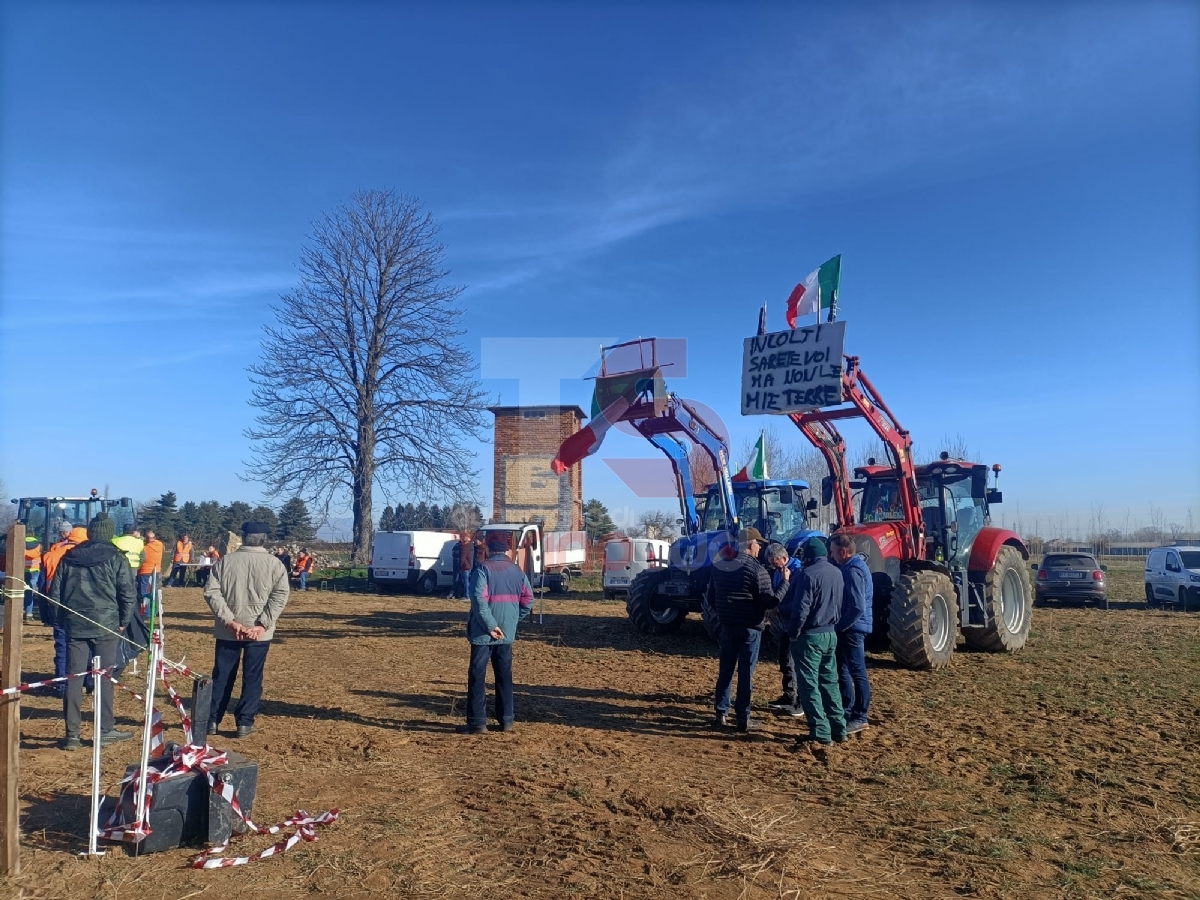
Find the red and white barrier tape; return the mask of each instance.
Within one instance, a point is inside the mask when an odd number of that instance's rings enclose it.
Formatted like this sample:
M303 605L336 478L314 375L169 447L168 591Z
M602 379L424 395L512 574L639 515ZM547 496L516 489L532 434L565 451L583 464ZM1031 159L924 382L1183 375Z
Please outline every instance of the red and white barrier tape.
M104 675L114 681L110 674L114 667L109 667L98 670L89 670L78 673L30 683L22 683L16 686L0 690L0 696L8 696L67 681L88 676Z

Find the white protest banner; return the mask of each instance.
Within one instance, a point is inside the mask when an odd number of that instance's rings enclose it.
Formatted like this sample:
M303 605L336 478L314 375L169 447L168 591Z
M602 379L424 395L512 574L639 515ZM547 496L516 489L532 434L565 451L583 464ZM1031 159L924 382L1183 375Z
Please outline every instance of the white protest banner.
M781 414L837 405L843 403L842 382L845 321L840 321L750 337L744 341L741 411L743 415Z

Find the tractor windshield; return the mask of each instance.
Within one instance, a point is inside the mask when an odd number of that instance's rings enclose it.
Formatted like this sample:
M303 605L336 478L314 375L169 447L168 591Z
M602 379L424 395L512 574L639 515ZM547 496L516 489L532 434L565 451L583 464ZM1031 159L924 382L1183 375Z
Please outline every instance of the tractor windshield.
M865 523L892 521L901 521L904 517L898 481L893 478L877 478L868 481L864 490L860 507L861 511L860 520Z
M86 527L98 504L93 501L81 500L56 501L41 499L21 499L18 509L18 521L26 527L27 532L41 536L48 523L50 533L56 540L59 526L65 522L73 526Z
M735 487L738 519L742 527L755 527L769 540L783 541L806 527L805 495L801 489L789 486L761 487L757 485L750 485L744 488ZM724 504L719 488L715 486L707 493L703 506L702 527L704 531L715 531L724 528Z

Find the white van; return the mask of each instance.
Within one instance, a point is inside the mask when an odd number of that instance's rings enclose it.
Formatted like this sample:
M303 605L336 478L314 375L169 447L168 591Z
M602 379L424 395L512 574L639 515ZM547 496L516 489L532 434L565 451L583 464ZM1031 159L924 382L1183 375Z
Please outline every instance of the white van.
M617 594L627 594L631 583L636 576L647 569L668 566L670 544L666 541L619 536L608 541L605 546L605 557L602 584L606 599L614 599Z
M447 531L399 531L395 532L377 532L374 537L368 579L382 587L414 587L422 593L431 594L439 586L439 570L446 569L447 581L452 581L452 553L458 537Z
M1147 606L1151 607L1172 604L1184 611L1200 608L1200 547L1157 547L1148 554L1145 570L1145 590Z

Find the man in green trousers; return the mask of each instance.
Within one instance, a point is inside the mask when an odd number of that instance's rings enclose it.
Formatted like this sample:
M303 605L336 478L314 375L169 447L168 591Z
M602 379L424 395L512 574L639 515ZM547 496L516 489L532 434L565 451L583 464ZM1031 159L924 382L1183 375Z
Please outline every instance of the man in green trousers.
M823 539L813 536L802 545L803 567L798 577L793 578L787 596L779 608L779 619L790 640L798 681L798 696L809 726L809 735L800 741L811 740L822 747L846 740L846 725L841 698L836 657L837 637L835 629L840 616L844 582L840 571L828 561L828 549Z

